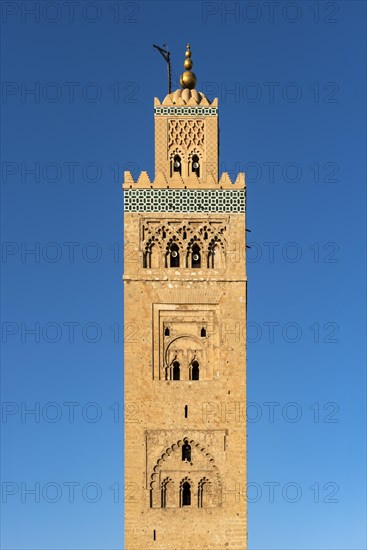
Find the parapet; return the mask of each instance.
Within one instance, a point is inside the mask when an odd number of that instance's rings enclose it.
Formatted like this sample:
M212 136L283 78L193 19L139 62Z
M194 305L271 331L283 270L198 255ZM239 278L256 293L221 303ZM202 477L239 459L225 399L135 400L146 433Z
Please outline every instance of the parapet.
M134 179L130 171L125 171L124 176L123 189L145 189L149 188L164 189L228 189L244 189L246 185L245 182L245 173L239 172L234 182L228 172L223 172L219 180L215 180L214 176L210 174L200 178L193 174L188 178L183 178L177 171L171 178L167 178L163 173L157 173L153 181L145 170L141 172L137 180Z

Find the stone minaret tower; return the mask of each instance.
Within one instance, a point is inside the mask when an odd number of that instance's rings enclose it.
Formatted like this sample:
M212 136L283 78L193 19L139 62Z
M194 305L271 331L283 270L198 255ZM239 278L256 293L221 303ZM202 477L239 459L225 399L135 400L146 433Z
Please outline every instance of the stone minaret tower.
M143 171L136 182L128 171L124 179L124 309L125 337L124 374L125 390L125 550L196 550L227 549L245 550L247 546L246 468L246 311L247 303L245 205L245 180L242 172L233 183L227 173L218 174L218 99L211 101L195 89L196 78L192 71L191 51L188 45L180 89L166 96L162 102L154 99L155 135L155 177L153 181Z

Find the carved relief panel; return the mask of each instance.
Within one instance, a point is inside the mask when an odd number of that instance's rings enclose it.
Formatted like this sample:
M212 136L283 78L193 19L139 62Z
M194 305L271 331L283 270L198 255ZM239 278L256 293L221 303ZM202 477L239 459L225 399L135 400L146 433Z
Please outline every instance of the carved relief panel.
M214 365L218 365L219 345L219 335L217 313L217 306L205 304L155 304L153 312L154 317L153 324L154 362L153 376L157 379L169 381L190 381L211 380L219 375L214 371Z
M140 230L140 244L143 267L152 269L167 268L198 268L219 269L225 267L226 235L229 220L221 218L205 220L189 219L180 220L169 218L147 218L142 220Z
M213 508L222 506L222 474L225 469L226 453L225 446L226 432L222 430L204 431L190 431L178 437L177 433L164 430L146 431L146 487L149 491L149 503L151 508L182 508L186 507L201 508Z
M169 121L169 143L168 145L169 149L173 146L183 147L187 150L195 146L200 147L204 146L204 137L205 133L204 130L205 124L204 120L186 120L174 119Z

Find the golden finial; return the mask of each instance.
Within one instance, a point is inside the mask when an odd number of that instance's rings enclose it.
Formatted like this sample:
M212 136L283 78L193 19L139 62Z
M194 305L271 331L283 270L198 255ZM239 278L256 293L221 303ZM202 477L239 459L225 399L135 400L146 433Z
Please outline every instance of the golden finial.
M180 84L183 88L194 89L196 84L196 78L195 74L191 71L193 64L191 59L191 55L190 44L187 44L187 49L185 55L184 68L186 69L181 75L180 80Z

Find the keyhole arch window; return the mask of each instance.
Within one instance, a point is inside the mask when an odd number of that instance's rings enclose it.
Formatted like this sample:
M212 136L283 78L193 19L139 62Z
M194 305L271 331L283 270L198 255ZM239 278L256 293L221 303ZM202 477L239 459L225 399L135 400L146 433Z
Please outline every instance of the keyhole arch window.
M196 154L194 154L191 159L191 172L196 174L197 177L200 177L200 160L198 155Z
M200 379L199 372L200 374L200 368L199 363L197 360L193 360L190 366L190 380L196 381Z
M180 364L176 359L172 364L171 375L171 379L174 380L180 380Z
M182 446L182 461L192 462L191 461L191 446L187 440L185 440Z
M192 246L191 253L191 268L201 268L201 251L200 247L198 243L196 243Z
M175 154L171 162L172 162L171 169L171 173L179 173L181 176L182 172L182 159L180 155L179 154Z
M191 485L189 481L190 480L185 480L181 483L180 494L180 503L181 507L190 506L191 506Z
M179 268L180 266L180 249L177 243L173 241L169 246L167 250L166 257L166 267L175 268Z

